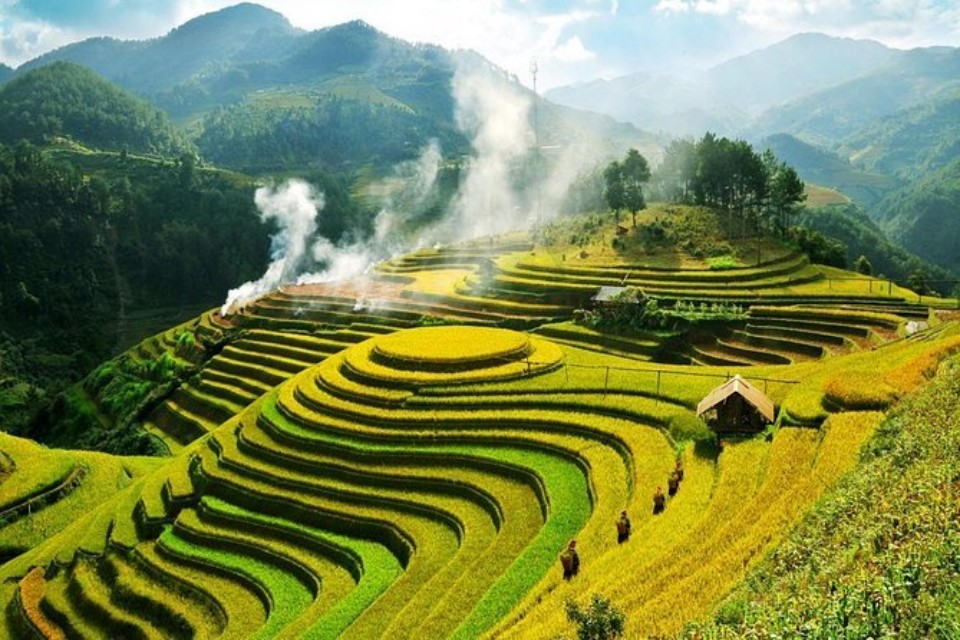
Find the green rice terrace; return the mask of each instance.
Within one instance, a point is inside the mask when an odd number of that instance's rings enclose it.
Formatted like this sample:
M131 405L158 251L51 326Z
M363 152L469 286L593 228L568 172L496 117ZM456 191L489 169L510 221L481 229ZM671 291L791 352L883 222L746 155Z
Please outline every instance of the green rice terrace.
M531 236L520 234L413 252L350 282L287 286L222 314L216 309L149 339L95 371L64 400L69 414L96 421L105 432L126 429L144 433L169 456L143 459L50 449L8 436L0 437L0 584L4 605L0 636L14 638L548 638L575 635L564 605L602 595L626 615L626 638L698 634L694 625L715 625L709 633L738 635L749 621L744 585L764 573L799 525L807 526L864 465L861 457L905 403L924 393L929 379L960 375L943 364L960 351L957 302L920 296L886 281L810 263L805 255L775 240L697 234L696 224L712 224L709 211L651 208L630 231L588 216L550 225ZM775 422L754 435L715 433L696 413L701 399L738 374L775 405ZM652 496L679 463L685 472L679 489L655 516ZM581 563L579 575L564 581L557 555L576 537ZM632 519L632 536L619 545L614 524L624 509ZM872 620L867 596L848 615Z

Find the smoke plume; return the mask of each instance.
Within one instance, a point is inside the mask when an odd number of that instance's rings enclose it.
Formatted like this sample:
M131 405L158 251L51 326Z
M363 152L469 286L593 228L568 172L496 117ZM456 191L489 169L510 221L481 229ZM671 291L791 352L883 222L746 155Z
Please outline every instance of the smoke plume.
M518 164L530 151L534 143L534 134L529 122L530 98L505 73L483 62L465 59L458 66L453 78L452 87L456 105L456 123L471 141L472 155L459 189L452 203L451 213L438 239L447 242L502 232L524 226L530 221L529 203L519 196L512 177Z
M272 238L272 262L262 277L231 291L223 308L224 314L286 283L306 284L342 280L362 274L379 261L423 247L456 242L531 227L535 221L546 221L556 215L572 181L580 174L611 158L611 149L584 127L570 127L554 116L547 136L535 133L533 96L512 77L481 59L468 55L459 57L452 82L456 125L470 141L471 153L461 166L459 186L439 220L434 218L441 204L438 174L443 158L437 140L430 141L415 159L398 164L390 174L365 188L368 201L371 196L380 200L380 209L367 232L356 230L337 242L316 235L318 211L323 208L323 197L304 182L293 180L277 189L260 188L255 195L262 220L276 220L281 230ZM539 102L541 123L548 105Z
M308 243L317 228L316 220L318 212L324 208L324 196L303 180L290 180L278 188L266 186L258 188L255 193L255 203L260 212L260 217L263 222L275 220L280 230L271 237L271 262L265 272L258 280L248 282L230 291L220 313L225 315L283 284L295 282L304 265Z

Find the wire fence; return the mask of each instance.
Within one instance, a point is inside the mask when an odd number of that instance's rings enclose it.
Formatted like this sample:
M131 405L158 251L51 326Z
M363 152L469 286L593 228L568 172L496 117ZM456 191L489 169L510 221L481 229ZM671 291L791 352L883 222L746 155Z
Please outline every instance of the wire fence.
M709 378L722 381L728 381L736 375L729 370L725 372L707 372L687 371L654 367L631 367L619 365L593 365L577 363L563 362L563 368L567 384L571 383L570 370L582 370L586 372L596 372L596 380L603 379L603 394L605 398L611 391L611 372L627 373L628 375L649 376L655 376L655 396L658 400L662 395L662 388L666 377ZM776 384L793 385L801 381L752 375L748 378L753 383L761 383L764 394L768 393L770 385ZM526 358L528 375L534 372L534 366L549 366L549 362L540 362Z

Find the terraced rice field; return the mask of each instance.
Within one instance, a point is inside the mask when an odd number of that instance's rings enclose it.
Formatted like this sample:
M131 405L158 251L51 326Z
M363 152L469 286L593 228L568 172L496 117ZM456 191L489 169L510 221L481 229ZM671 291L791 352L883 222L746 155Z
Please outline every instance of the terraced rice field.
M689 446L681 452L686 472L681 490L659 517L650 512L651 488L663 483L679 452L656 417L690 413L684 384L664 385L658 398L620 388L570 393L565 348L535 335L487 327L440 326L380 334L301 369L183 449L161 469L136 479L78 522L0 568L13 608L7 632L59 637L464 637L552 637L566 629L562 601L597 591L628 611L632 634L674 633L688 620L702 616L855 460L857 451L882 418L881 412L836 414L821 429L783 428L772 438L728 441L719 454ZM949 330L942 337L896 343L904 368L957 343ZM555 556L571 536L579 540L584 570L570 583L562 581ZM611 526L622 508L634 517L634 536L618 546Z
M689 620L702 618L850 467L890 406L924 382L944 356L960 349L960 329L952 321L904 338L902 324L929 311L892 294L850 294L848 283L831 292L828 272L791 253L759 266L730 271L678 270L667 273L615 264L551 267L520 243L488 247L424 251L381 266L377 275L350 283L283 288L225 318L214 311L139 345L135 355L146 362L167 353L184 356L179 336L189 330L198 344L193 371L145 416L145 428L165 442L172 456L162 462L61 455L12 440L0 440L0 506L12 515L40 496L45 507L0 528L0 541L16 540L27 523L53 522L21 546L7 542L0 586L8 615L0 622L1 637L248 638L552 638L570 632L563 601L600 593L626 612L630 637L677 633ZM657 363L669 345L661 334L612 335L569 321L584 292L627 281L663 296L706 301L751 293L749 318L688 346L689 365ZM719 446L684 439L698 400L732 373L773 381L768 392L780 411L781 423L766 436L728 439ZM662 515L652 514L652 490L665 482L679 457L686 476ZM583 570L570 582L562 580L557 554L575 536ZM624 508L634 521L631 539L618 546L613 523ZM18 476L25 455L49 461Z

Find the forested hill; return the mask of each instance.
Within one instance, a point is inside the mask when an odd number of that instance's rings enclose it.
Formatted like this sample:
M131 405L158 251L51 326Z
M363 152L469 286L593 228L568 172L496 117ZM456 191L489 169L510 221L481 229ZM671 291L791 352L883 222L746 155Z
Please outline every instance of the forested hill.
M13 69L1 63L0 64L0 84L5 82L13 75L14 71Z
M257 5L241 4L191 20L161 38L137 43L96 37L61 48L20 66L18 73L61 59L82 64L121 86L140 95L164 110L194 138L204 158L225 167L256 173L315 167L344 173L367 165L386 170L398 161L414 158L431 139L439 139L445 157L469 153L469 141L457 126L453 80L457 69L493 66L471 52L452 52L433 45L416 45L388 36L360 20L310 32L293 29L283 16ZM654 137L613 119L543 102L539 113L542 141L544 145L586 146L611 158L632 146L647 151L658 145ZM491 87L532 100L534 95L507 73L494 72Z
M86 66L124 87L145 95L156 93L200 77L210 78L214 83L230 75L230 65L277 58L289 50L301 32L293 28L282 15L260 6L244 3L191 20L163 37L145 41L123 41L111 38L92 38L63 47L23 64L17 71L24 71L60 60L69 60Z
M145 310L169 307L166 324L179 314L216 303L227 289L260 273L268 247L267 230L254 212L252 181L220 172L196 168L189 162L179 163L72 147L41 150L23 141L13 148L0 145L0 375L0 403L6 431L16 431L36 409L43 394L54 392L89 372L92 367L141 336L129 328Z
M960 157L940 170L931 173L902 189L889 195L875 207L875 211L881 227L895 240L911 251L915 252L940 265L952 270L954 274L960 274Z
M0 88L0 143L13 144L23 139L38 143L64 136L101 149L126 150L165 155L175 155L192 148L183 135L174 129L165 113L107 81L88 69L69 62L58 62L30 71L11 80Z
M869 171L891 175L907 181L911 181L940 169L960 155L960 88L945 98L900 111L860 131L844 140L838 152L847 157L856 158L857 164Z

